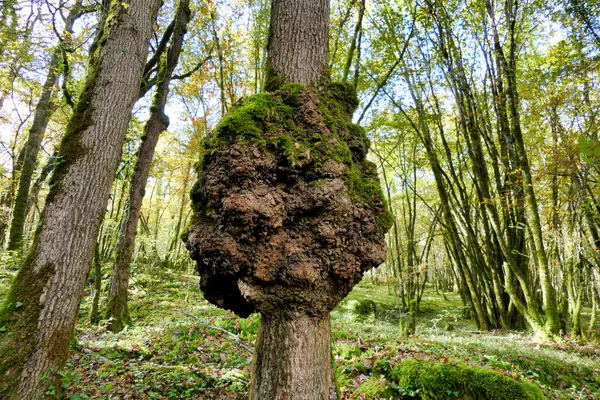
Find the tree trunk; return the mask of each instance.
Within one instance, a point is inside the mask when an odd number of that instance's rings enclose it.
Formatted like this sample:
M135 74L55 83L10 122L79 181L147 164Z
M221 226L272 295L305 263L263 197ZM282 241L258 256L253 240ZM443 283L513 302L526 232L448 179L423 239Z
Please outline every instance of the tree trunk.
M172 240L168 250L166 262L173 256L173 252L175 252L175 260L177 260L179 255L180 236L182 224L185 222L184 213L187 199L189 198L189 189L188 187L191 176L190 171L192 167L192 163L189 159L185 169L186 173L184 178L183 187L180 205L176 224Z
M24 155L21 170L16 197L14 202L12 219L10 227L8 250L16 250L20 247L23 235L29 191L43 137L51 114L51 99L53 92L59 73L58 68L60 57L60 49L56 48L53 53L50 63L47 77L42 89L42 94L36 106L33 123L29 131L28 139L22 151Z
M117 251L106 316L109 321L109 329L114 332L122 330L126 324L130 323L127 301L128 295L128 286L134 249L137 226L140 216L145 189L155 149L160 135L169 126L169 117L163 113L168 96L170 79L178 61L191 12L189 8L189 0L180 0L175 18L175 25L172 38L172 43L165 57L160 60L156 89L151 107L151 115L145 126L144 133L130 187L129 198L129 210L126 216L126 222L122 240L117 241L122 244Z
M317 84L322 75L326 70L327 63L330 4L329 0L272 0L270 33L267 48L268 56L265 89L269 91L274 89L284 82L294 82L306 85Z
M16 197L14 202L12 219L9 237L8 250L16 250L21 246L28 207L29 192L40 148L53 108L51 100L59 74L59 66L64 48L67 44L61 38L61 43L54 49L48 69L46 80L42 88L42 92L36 107L32 124L29 132L28 139L22 151L23 159ZM72 27L75 20L81 16L81 0L79 0L71 10L65 21L64 33L68 36L72 33Z
M90 314L90 323L95 325L99 323L100 319L99 304L102 285L102 276L100 254L100 249L99 242L96 242L94 253L93 264L94 288L93 293L92 308Z
M336 388L332 362L329 313L319 316L309 316L303 312L292 317L267 313L262 314L261 326L257 336L250 393L250 400L268 400L287 399L302 400L307 399L332 400L336 398ZM326 79L329 25L329 0L272 0L271 21L269 38L267 46L267 67L265 83L265 90L274 90L286 81L317 86L322 77Z
M330 320L329 315L318 317L311 317L303 315L293 319L288 319L281 316L272 316L263 314L256 341L249 400L336 400L336 389L332 361L330 338Z
M342 81L347 82L355 51L358 46L360 50L360 41L359 37L362 30L362 23L366 7L366 0L361 0L360 5L357 24L356 24L353 38L351 42L345 66L344 68Z
M0 399L37 399L43 397L48 387L60 378L58 373L68 358L68 345L72 335L99 228L119 161L133 105L136 100L154 22L161 0L134 0L128 1L111 1L109 16L99 39L90 50L90 59L85 84L60 146L59 155L62 161L55 169L42 218L31 249L12 285L0 312L0 326L5 326L9 334L0 335Z

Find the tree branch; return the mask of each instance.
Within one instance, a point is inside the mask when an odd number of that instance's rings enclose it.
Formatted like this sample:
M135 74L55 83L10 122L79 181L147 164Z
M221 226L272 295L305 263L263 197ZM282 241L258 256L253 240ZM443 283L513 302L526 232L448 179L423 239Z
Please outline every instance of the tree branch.
M253 350L243 344L239 336L231 332L219 327L213 326L205 322L199 317L193 314L187 312L180 309L174 308L174 311L176 311L191 317L198 321L202 325L208 327L208 328L217 330L227 334L232 337L237 345L246 350L249 354L253 355Z

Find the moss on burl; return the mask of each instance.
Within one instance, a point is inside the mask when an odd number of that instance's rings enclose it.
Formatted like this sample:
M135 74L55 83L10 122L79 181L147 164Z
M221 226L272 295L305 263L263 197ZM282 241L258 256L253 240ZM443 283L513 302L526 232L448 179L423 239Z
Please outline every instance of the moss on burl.
M306 90L302 84L286 83L275 93L260 93L239 101L217 126L211 136L203 143L200 159L196 165L197 175L202 176L203 162L205 157L235 143L253 144L263 151L276 155L283 168L288 168L291 175L301 175L305 182L317 184L322 177L327 161L332 160L344 164L346 168L342 176L353 199L374 206L380 228L385 232L393 225L392 217L385 205L386 201L379 182L376 165L366 159L370 143L364 128L351 122L351 117L358 105L356 93L350 85L339 83L332 83L317 94L319 110L323 117L323 121L330 134L325 134L320 130L311 129L295 114L303 104L302 95ZM205 207L200 197L201 183L199 179L192 189L193 206L197 212Z
M316 314L328 311L345 296L366 270L382 263L386 254L384 236L393 223L378 178L376 166L366 159L369 142L364 130L350 120L358 104L354 89L344 84L329 84L317 90L288 82L272 93L261 93L238 102L203 143L200 159L196 166L199 178L192 190L192 201L195 214L185 241L201 275L201 284L207 299L222 307L231 309L242 315L257 310L264 312L295 311Z

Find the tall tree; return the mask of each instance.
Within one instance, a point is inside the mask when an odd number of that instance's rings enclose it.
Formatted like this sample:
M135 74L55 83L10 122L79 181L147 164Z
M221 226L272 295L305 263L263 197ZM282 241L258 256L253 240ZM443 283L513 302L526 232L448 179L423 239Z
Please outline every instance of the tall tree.
M66 55L69 50L70 36L73 32L73 23L89 9L83 7L82 0L78 0L64 19L64 32L59 39L59 43L52 53L47 76L42 88L41 95L35 108L34 117L28 133L28 137L22 152L22 161L16 197L14 202L8 247L9 251L19 249L22 240L31 183L42 141L53 109L51 101L60 71L61 62L66 63Z
M116 332L122 330L124 325L130 323L127 301L130 271L135 245L136 230L140 216L147 181L154 153L160 134L168 128L169 119L165 112L171 78L178 62L191 13L188 0L180 0L178 4L174 22L173 32L170 46L159 62L156 88L152 102L150 116L145 126L135 168L129 190L129 204L125 217L124 228L120 234L107 309L106 316L109 321L109 328Z
M30 251L13 283L0 312L0 325L5 326L7 331L0 337L0 397L7 399L35 399L43 397L48 387L59 377L58 373L67 360L68 349L91 261L98 232L118 163L133 105L137 97L154 21L161 1L134 0L128 1L111 1L107 19L97 40L90 50L90 58L85 84L60 146L59 155L61 162L55 169L41 222Z
M250 399L256 400L263 399L267 400L281 398L307 399L311 398L331 399L335 398L335 380L331 362L330 331L329 315L323 318L312 318L305 314L291 317L277 313L263 312L255 349L250 392ZM330 0L273 0L271 4L271 19L267 50L266 90L275 90L284 82L295 82L300 84L317 86L326 70L328 50L329 20Z
M385 261L386 250L384 235L391 226L391 217L380 186L375 165L366 160L369 142L363 129L350 121L359 101L351 84L330 83L326 65L328 48L329 0L273 0L272 5L270 35L267 47L266 93L260 93L236 104L204 142L204 151L198 164L199 178L192 191L194 216L185 240L201 276L201 286L206 299L221 307L228 308L243 316L254 310L262 314L255 350L249 399L335 399L336 394L330 342L330 312L348 293L366 271Z

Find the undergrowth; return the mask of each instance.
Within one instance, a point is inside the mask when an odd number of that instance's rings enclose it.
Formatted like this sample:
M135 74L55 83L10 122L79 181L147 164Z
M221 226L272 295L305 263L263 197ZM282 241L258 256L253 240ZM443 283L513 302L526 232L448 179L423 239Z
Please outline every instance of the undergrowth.
M597 344L565 340L552 344L536 342L526 333L496 331L483 334L477 332L473 321L464 319L459 296L446 293L447 300L427 289L417 323L417 333L406 339L400 339L398 323L399 314L396 297L388 287L363 280L332 313L333 348L338 382L343 399L366 399L487 398L470 392L464 381L485 375L507 387L507 382L524 382L533 394L539 388L548 399L600 399L600 350ZM245 399L249 385L251 354L260 319L257 314L241 319L204 301L198 287L196 276L163 270L153 273L135 269L132 281L130 309L134 325L117 334L107 332L103 324L96 326L88 324L91 301L87 292L82 304L71 358L63 372L63 399ZM0 271L0 294L5 294L12 272ZM433 396L425 388L439 386L441 395ZM452 331L443 330L447 321L455 325ZM415 370L421 378L411 377ZM361 304L371 304L361 311ZM424 385L424 377L432 381Z

